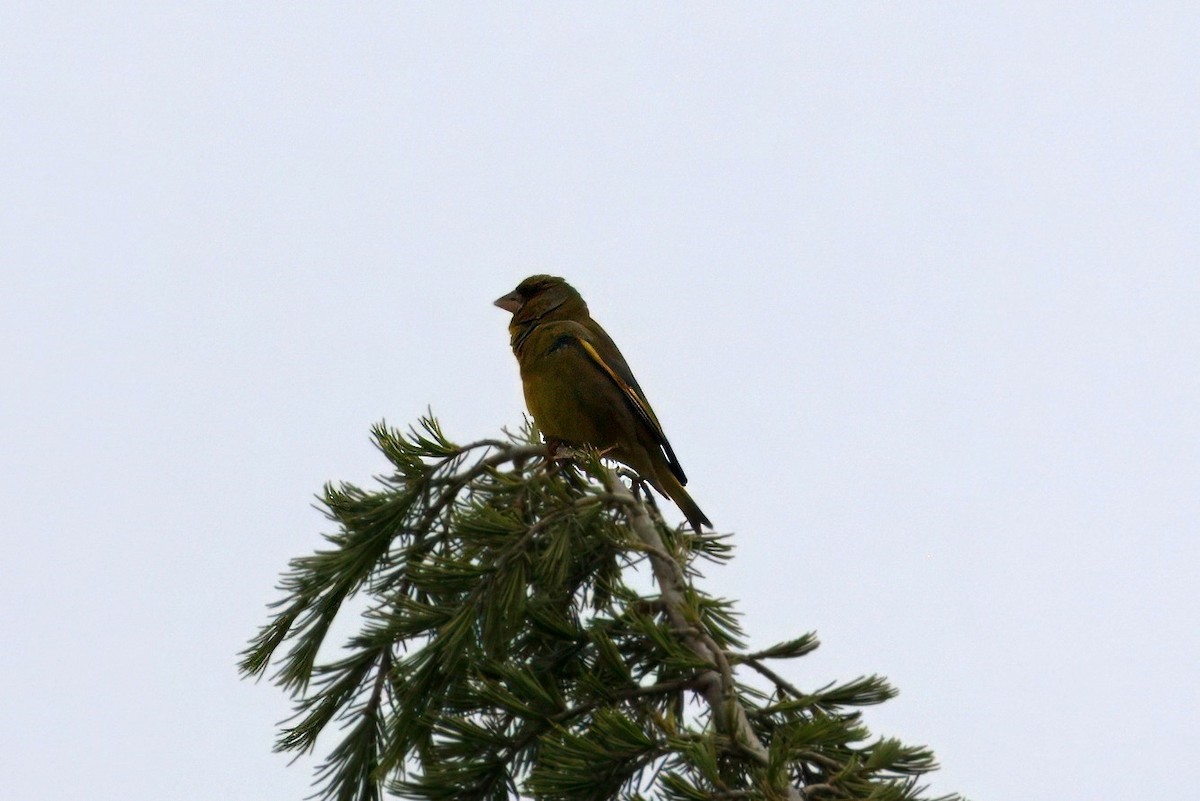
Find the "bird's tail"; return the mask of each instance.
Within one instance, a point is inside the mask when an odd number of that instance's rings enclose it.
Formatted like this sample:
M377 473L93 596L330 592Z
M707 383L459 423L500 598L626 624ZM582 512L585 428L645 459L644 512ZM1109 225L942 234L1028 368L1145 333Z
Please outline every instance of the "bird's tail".
M702 531L702 525L712 528L712 524L683 486L670 471L663 470L658 477L665 495L671 498L683 513L691 527L698 533Z

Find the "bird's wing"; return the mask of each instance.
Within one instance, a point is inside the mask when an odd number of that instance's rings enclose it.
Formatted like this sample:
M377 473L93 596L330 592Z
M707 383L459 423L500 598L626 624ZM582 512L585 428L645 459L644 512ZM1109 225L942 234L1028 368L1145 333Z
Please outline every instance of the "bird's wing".
M635 382L626 381L600 354L589 340L581 336L576 338L587 356L608 375L621 391L635 415L651 432L656 442L664 448L669 467L681 485L686 483L686 477L655 415Z

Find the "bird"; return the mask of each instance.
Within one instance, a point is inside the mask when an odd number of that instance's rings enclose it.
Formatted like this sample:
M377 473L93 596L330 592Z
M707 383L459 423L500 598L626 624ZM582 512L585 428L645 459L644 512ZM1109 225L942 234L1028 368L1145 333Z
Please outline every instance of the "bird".
M548 275L533 275L520 282L514 291L496 300L494 305L513 314L509 326L512 349L518 362L528 412L553 450L557 443L592 447L631 468L661 494L673 500L696 533L711 523L684 487L688 480L655 414L619 349L601 326L592 317L582 295L562 278Z

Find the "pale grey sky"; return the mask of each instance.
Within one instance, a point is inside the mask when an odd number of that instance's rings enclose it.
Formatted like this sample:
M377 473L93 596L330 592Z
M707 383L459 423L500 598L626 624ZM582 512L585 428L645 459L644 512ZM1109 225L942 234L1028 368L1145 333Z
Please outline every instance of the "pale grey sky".
M297 800L309 792L310 770L269 750L288 703L274 686L238 681L234 656L262 621L285 561L315 548L327 523L309 504L325 480L366 481L384 465L367 441L373 421L408 424L431 405L451 437L470 441L520 421L522 402L502 313L489 303L533 271L566 275L619 343L659 414L692 481L688 488L720 529L736 531L737 559L705 580L709 591L738 599L756 645L816 628L825 645L787 671L802 686L882 672L902 694L866 715L873 732L931 745L944 763L932 786L982 799L1187 798L1199 715L1200 419L1200 5L1038 4L311 4L9 3L0 8L0 352L4 375L0 491L6 518L0 604L0 798Z

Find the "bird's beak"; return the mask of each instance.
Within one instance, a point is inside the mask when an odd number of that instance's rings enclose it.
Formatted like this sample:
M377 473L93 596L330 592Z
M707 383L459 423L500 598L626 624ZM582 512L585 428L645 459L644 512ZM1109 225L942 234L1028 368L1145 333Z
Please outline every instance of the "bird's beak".
M511 313L515 314L522 304L520 296L514 291L494 301L494 305Z

